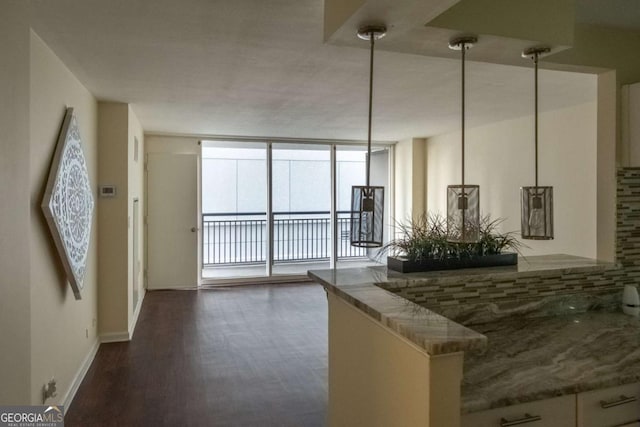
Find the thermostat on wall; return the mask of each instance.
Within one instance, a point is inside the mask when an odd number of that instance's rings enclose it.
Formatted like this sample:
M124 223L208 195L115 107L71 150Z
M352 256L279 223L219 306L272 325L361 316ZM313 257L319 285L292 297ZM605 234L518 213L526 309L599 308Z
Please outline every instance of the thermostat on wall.
M116 195L116 186L114 185L103 185L99 186L99 196L102 197L115 197Z

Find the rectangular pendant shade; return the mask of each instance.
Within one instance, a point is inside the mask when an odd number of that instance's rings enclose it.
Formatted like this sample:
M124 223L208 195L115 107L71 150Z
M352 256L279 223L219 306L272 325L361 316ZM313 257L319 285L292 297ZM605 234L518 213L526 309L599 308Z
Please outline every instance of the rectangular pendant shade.
M544 187L521 187L521 234L523 239L542 240L549 240L554 238L553 223L553 187L548 186Z
M382 246L383 239L384 193L384 187L378 186L352 186L350 242L352 246L370 248Z
M479 198L479 185L449 185L447 188L447 230L448 240L454 242L477 242L479 239L480 219Z

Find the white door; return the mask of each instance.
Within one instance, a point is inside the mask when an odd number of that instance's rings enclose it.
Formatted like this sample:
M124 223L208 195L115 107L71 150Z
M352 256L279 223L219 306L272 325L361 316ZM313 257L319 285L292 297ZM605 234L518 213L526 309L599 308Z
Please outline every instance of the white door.
M198 158L196 154L181 154L149 153L148 158L147 187L148 201L147 215L148 247L148 289L191 288L198 286L198 236L197 175Z

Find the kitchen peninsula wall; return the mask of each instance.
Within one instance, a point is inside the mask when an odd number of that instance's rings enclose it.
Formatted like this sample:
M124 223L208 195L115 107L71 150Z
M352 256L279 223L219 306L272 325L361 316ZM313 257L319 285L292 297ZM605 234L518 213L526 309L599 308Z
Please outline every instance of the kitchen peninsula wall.
M597 272L592 268L564 270L560 269L525 273L484 274L470 275L463 281L459 276L452 278L442 277L416 283L394 282L378 285L388 290L418 304L428 307L529 298L536 298L583 292L607 292L618 289L621 291L625 284L638 284L640 280L640 168L622 168L617 171L616 263L619 268L604 268ZM527 263L521 258L519 263Z

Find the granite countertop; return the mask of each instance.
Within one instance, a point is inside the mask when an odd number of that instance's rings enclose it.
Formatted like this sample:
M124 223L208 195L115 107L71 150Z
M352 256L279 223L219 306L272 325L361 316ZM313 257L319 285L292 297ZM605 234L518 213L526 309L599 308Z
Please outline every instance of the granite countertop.
M491 277L509 275L535 275L545 271L603 271L614 267L613 264L600 262L589 259L565 255L532 256L521 260L517 266L443 271L404 274L388 270L385 266L357 268L314 270L308 272L308 276L324 286L327 291L335 294L381 323L408 339L431 355L473 350L486 347L487 339L483 334L462 325L430 309L422 307L382 288L409 286L415 283L422 283L437 280L460 282L470 275Z
M521 317L470 326L488 338L488 346L482 351L465 353L464 370L462 389L462 412L466 413L569 394L640 381L640 319L619 312L590 311L582 313L545 317Z
M465 352L461 407L463 413L473 412L569 394L610 387L640 381L640 319L621 312L621 291L581 293L511 301L436 307L435 311L486 336L489 343L484 349Z
M516 268L504 267L407 274L388 272L384 266L364 268L310 271L309 276L323 285L326 289L425 350L430 355L465 351L462 391L462 412L466 413L640 381L640 319L622 314L619 307L619 293L603 295L567 295L528 301L489 303L471 306L423 307L384 289L436 281L459 282L471 274L489 277L540 273L561 270L565 272L599 272L616 267L612 264L568 256L530 257Z
M374 285L388 280L385 267L367 267L359 268L308 271L308 276L322 284L328 292L331 292L351 304L382 324L406 338L431 355L450 353L482 348L486 346L486 337L443 316Z

